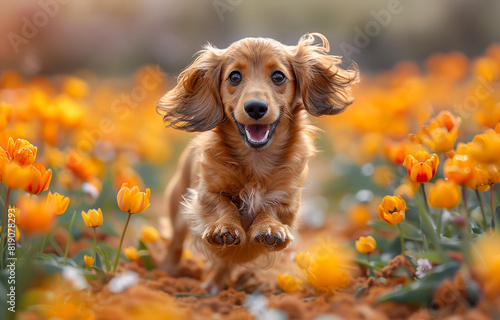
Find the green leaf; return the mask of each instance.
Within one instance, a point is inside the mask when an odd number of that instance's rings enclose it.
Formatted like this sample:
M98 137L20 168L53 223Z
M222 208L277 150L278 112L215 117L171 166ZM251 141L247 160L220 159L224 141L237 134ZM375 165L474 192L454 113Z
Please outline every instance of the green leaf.
M390 301L407 303L409 304L425 306L430 304L433 296L434 290L440 286L441 282L445 279L453 277L460 268L460 264L455 261L452 261L433 268L425 279L416 281L403 287L398 287L392 291L379 297L377 302L381 303Z
M97 252L102 260L105 266L107 271L111 271L111 264L108 256L105 250L104 250L98 246L96 248Z
M155 263L152 258L148 255L140 255L139 258L141 262L147 270L151 270L155 268L156 267ZM149 253L147 246L140 240L139 243L139 251L144 251Z

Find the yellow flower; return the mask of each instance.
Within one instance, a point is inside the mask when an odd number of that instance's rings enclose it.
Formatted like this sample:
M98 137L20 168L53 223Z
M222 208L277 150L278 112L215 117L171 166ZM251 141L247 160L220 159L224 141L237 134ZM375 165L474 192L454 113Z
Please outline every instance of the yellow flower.
M482 165L476 163L476 164L473 168L471 177L464 186L472 190L476 190L479 192L484 192L489 190L491 182L490 176L488 171L486 167Z
M85 255L84 258L84 262L86 267L89 268L93 266L94 262L94 258L90 256Z
M455 154L452 158L445 161L443 169L445 178L454 182L459 185L463 185L467 183L472 178L475 165L468 155L460 154Z
M13 161L22 166L28 166L34 163L36 159L37 152L37 148L30 143L26 140L22 139L17 139L14 143L14 140L10 137L8 141L6 153L9 155L9 161Z
M371 236L366 237L362 236L355 242L355 246L359 253L363 254L367 254L371 253L375 250L376 246L376 242L374 238Z
M15 226L15 236L16 242L19 242L20 238L20 233L18 228L16 224ZM9 223L8 226L8 238L12 238L13 236L13 227L12 229ZM0 226L0 229L3 233L3 226Z
M459 188L455 182L448 180L439 179L431 189L430 188L428 201L430 206L439 209L450 209L456 207L460 201L461 197Z
M71 76L73 77L68 77L64 79L63 86L64 91L70 95L71 96L77 98L81 98L85 96L87 94L88 90L88 85L82 79L75 77Z
M125 212L135 214L143 212L147 208L149 207L150 190L149 188L144 192L140 192L138 186L133 186L131 189L127 187L128 183L124 183L118 193L117 198L118 205L121 210Z
M482 163L489 164L496 163L500 163L500 135L493 130L489 130L484 134L476 135L473 140L470 151L471 157L475 160Z
M46 200L36 197L31 198L27 197L18 198L19 216L17 224L28 236L35 235L46 234L51 231L56 217L52 211L46 206Z
M135 247L126 247L128 248L124 248L123 252L126 257L129 261L137 261L139 258L138 252Z
M379 218L386 222L386 223L390 225L394 225L398 224L404 220L405 218L406 203L401 197L397 196L385 196L381 204L378 209L378 214Z
M307 269L308 268L310 263L311 255L309 252L301 252L295 255L295 260L299 268L303 269Z
M47 170L44 166L39 163L36 163L30 166L31 172L32 177L30 182L25 189L26 192L37 195L43 191L47 190L49 186L52 177L52 173L51 169Z
M411 181L417 183L425 183L429 181L435 174L439 164L439 157L435 154L430 155L430 154L424 151L418 151L414 153L406 156L403 165L406 167Z
M150 226L143 226L141 229L141 241L145 243L148 242L157 242L160 237L159 233L154 227Z
M303 281L292 276L286 273L284 274L278 274L277 279L278 284L281 289L285 292L291 294L296 292L300 289L303 282Z
M87 227L92 227L92 228L101 226L103 222L103 217L101 209L100 208L96 210L94 209L89 210L86 214L83 210L82 213L82 217Z
M6 103L4 102L0 102L0 130L2 130L6 128L12 117L13 113L12 107Z
M60 193L56 193L52 194L49 190L49 192L47 196L47 205L52 207L56 215L60 215L64 213L66 210L69 204L70 200L70 198L59 194Z

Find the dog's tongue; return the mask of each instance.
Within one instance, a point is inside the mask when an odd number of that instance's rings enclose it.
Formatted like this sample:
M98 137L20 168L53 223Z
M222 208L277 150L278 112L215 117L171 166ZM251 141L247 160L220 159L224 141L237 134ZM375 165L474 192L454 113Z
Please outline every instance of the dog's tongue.
M247 134L249 135L250 139L256 142L260 142L266 138L266 134L269 129L270 125L247 125L246 128Z

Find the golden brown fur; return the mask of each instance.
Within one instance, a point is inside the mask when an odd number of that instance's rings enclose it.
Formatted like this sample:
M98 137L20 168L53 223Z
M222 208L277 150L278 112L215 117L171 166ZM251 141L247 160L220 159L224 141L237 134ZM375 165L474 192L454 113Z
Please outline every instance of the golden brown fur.
M344 110L353 101L349 86L358 79L357 70L344 70L338 67L341 58L328 55L329 45L325 37L319 34L309 34L302 37L297 46L286 46L274 40L258 38L247 38L234 43L225 50L207 46L192 64L180 74L177 85L158 102L157 109L169 126L183 130L200 132L190 144L181 157L178 170L166 191L166 213L170 244L163 267L172 273L176 272L187 230L191 231L195 242L213 264L214 273L210 282L219 287L225 284L234 266L271 256L271 253L285 249L293 239L301 198L301 189L308 171L307 161L315 153L307 113L315 116L335 114ZM247 101L257 100L266 104L267 110L259 120L247 110ZM322 45L313 45L315 35L322 40ZM281 80L279 71L287 78L281 84L274 80ZM264 139L258 130L267 130ZM240 78L234 76L234 72L240 74ZM228 79L241 80L233 83ZM258 146L253 139L260 141Z

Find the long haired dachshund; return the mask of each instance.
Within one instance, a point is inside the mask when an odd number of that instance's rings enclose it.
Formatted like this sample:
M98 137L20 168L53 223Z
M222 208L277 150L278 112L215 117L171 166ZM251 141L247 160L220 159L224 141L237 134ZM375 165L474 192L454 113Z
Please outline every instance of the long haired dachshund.
M351 86L359 78L356 66L347 70L340 68L341 57L328 55L329 43L323 35L314 33L303 36L296 46L286 46L272 39L248 38L235 42L226 49L218 49L209 45L201 51L195 61L180 74L177 85L158 101L157 108L167 126L190 132L202 132L195 137L181 156L177 172L166 189L165 220L169 241L167 257L161 266L171 274L176 274L188 228L198 249L204 253L213 266L213 273L209 281L213 290L227 285L233 267L253 261L272 261L273 253L285 249L291 242L298 223L297 218L301 201L301 189L308 173L308 160L315 152L311 134L312 129L307 114L314 116L331 115L339 113L352 103ZM323 42L319 45L313 45L315 35Z

